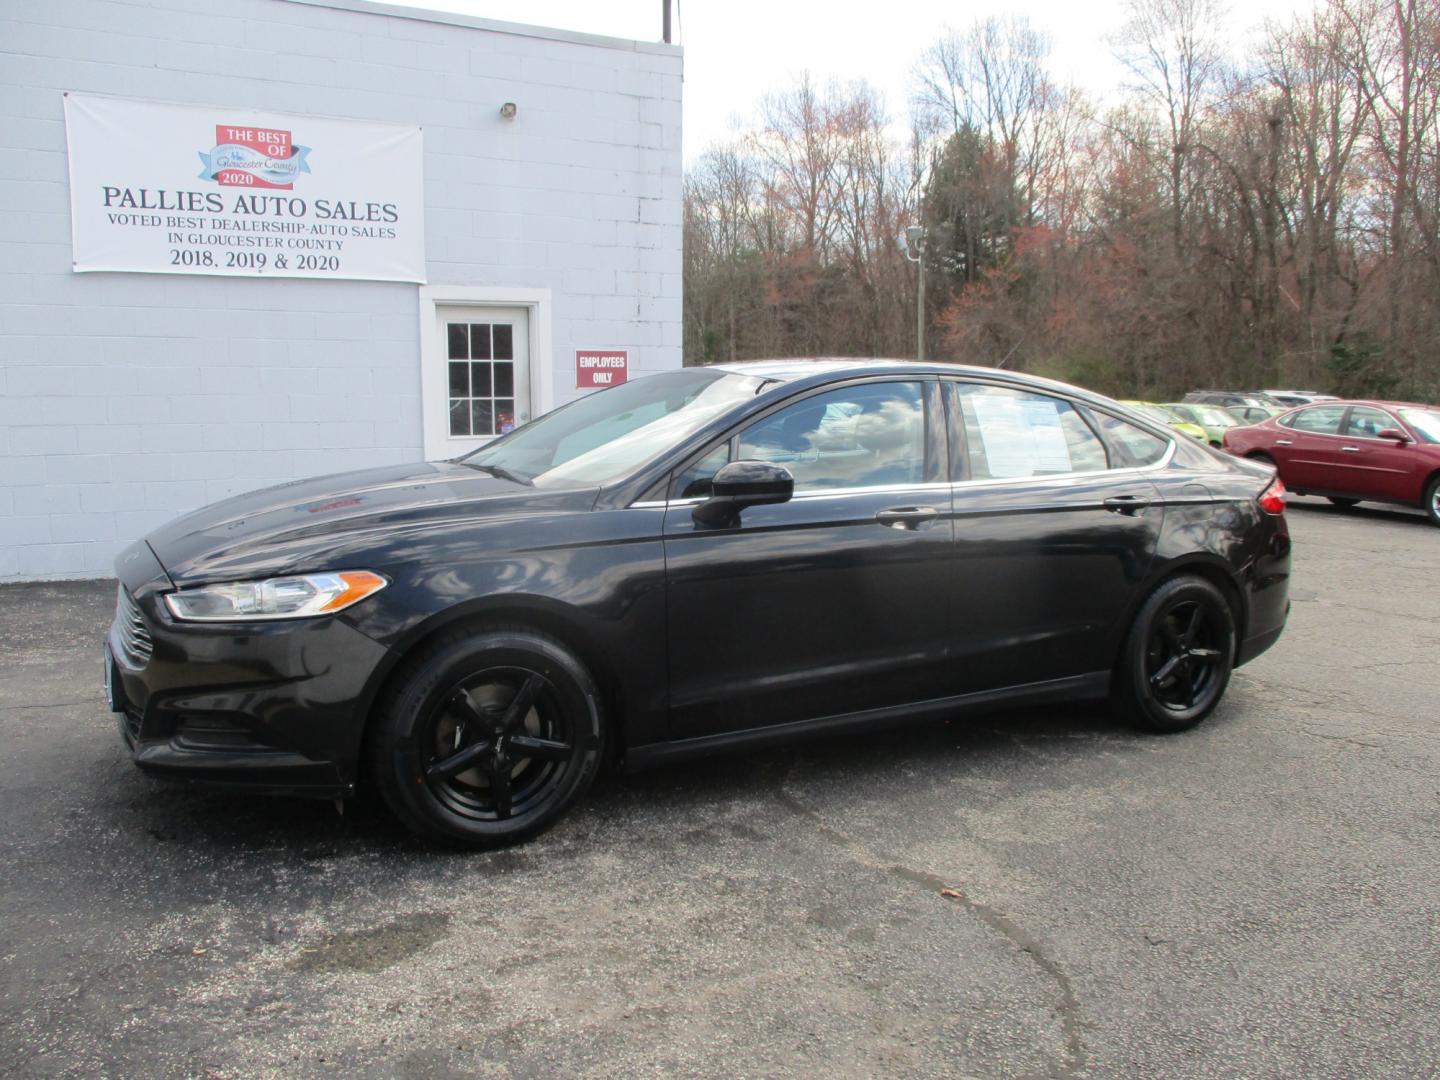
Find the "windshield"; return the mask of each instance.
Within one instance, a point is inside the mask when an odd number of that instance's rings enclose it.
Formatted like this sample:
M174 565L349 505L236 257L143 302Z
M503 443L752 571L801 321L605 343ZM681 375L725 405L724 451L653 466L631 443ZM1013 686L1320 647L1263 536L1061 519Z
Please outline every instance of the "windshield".
M1398 410L1400 414L1424 443L1440 443L1440 410L1428 409L1402 408Z
M491 470L540 487L590 486L617 480L678 443L718 415L759 393L768 380L711 369L687 369L648 376L586 397L557 410L460 459L463 464Z
M1202 425L1213 427L1220 427L1237 426L1236 418L1220 409L1202 406L1194 408L1194 412Z

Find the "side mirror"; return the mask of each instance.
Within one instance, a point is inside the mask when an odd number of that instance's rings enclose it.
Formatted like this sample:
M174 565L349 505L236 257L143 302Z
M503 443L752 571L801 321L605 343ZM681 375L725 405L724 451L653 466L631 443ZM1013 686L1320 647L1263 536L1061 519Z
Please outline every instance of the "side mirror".
M760 461L737 461L726 464L713 477L711 497L695 507L691 514L697 524L712 527L728 526L737 523L742 510L750 506L784 503L792 499L794 488L794 478L787 469L775 463Z
M1381 430L1377 434L1377 438L1393 440L1405 445L1411 441L1408 435L1396 428L1386 428Z

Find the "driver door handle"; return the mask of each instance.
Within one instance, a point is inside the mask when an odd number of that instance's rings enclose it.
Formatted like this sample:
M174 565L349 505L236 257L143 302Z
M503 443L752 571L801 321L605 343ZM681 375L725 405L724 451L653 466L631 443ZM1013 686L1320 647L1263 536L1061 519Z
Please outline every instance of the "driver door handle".
M1109 511L1124 514L1129 514L1152 505L1154 500L1149 498L1132 495L1123 495L1105 498L1103 502L1105 509Z
M1355 446L1341 446L1341 452L1350 453L1360 453L1360 448Z
M1293 440L1285 439L1276 439L1275 442L1276 445L1280 445L1287 446L1292 445Z
M888 527L899 529L912 530L939 517L941 511L931 506L911 506L884 509L877 512L875 516L877 522Z

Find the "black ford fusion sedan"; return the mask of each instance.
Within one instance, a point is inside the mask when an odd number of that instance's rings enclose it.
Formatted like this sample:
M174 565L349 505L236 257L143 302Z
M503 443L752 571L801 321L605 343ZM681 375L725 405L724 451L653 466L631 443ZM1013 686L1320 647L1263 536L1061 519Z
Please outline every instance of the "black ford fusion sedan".
M1152 731L1178 731L1214 710L1233 670L1274 643L1287 620L1290 557L1283 488L1271 468L1219 454L1109 400L1072 387L997 370L893 362L803 361L725 365L655 374L576 401L456 461L386 468L301 481L227 500L177 520L121 553L117 615L105 650L108 696L137 765L149 773L264 791L346 797L368 776L400 818L423 834L479 844L511 842L542 830L580 798L608 756L632 765L843 730L872 730L913 716L1110 695L1122 715Z

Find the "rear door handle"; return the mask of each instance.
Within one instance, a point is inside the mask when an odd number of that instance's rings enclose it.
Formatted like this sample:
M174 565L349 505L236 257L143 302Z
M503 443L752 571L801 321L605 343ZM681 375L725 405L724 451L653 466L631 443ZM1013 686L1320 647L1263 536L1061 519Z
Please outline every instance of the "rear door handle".
M888 527L907 530L912 530L939 517L941 511L931 506L911 506L909 507L897 507L880 510L875 515L877 522Z
M1345 446L1341 448L1341 452L1350 453L1356 453L1360 452L1360 448L1352 446Z
M1293 440L1280 439L1275 440L1275 444L1278 445L1288 446L1292 445Z
M1103 502L1104 507L1109 511L1124 514L1131 514L1138 510L1146 508L1152 505L1154 500L1140 496L1130 495L1107 497Z

